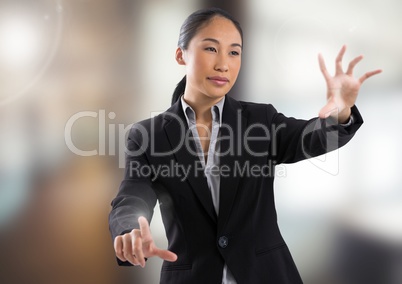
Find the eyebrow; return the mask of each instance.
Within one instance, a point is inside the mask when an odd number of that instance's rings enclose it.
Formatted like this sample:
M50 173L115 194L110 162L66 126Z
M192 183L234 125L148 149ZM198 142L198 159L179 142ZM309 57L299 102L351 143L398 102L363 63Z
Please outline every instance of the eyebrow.
M202 41L209 41L213 42L217 44L221 44L220 43L218 40L211 38L206 38ZM240 47L242 50L242 45L238 43L232 43L231 46L234 47Z

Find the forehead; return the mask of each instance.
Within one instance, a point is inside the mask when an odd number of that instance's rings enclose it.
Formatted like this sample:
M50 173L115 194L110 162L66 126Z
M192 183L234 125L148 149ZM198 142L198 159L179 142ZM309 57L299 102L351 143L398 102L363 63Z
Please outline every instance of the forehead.
M198 40L202 40L205 38L213 38L223 42L224 43L231 44L235 43L242 44L241 36L238 30L232 21L223 17L217 16L209 21L206 25L201 28L195 36Z

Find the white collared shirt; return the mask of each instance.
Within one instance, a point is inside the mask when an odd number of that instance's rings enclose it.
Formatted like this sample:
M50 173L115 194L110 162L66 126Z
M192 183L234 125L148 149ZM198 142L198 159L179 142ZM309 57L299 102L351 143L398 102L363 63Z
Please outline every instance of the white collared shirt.
M222 116L225 97L217 103L211 108L212 120L212 129L209 135L210 140L208 153L207 154L207 161L205 164L205 158L197 128L195 112L192 107L185 102L182 95L181 100L183 109L189 128L192 132L198 155L201 163L204 169L205 174L215 210L217 215L219 215L220 175L213 174L213 169L220 166L220 158L218 154L220 151L220 145L218 140L219 130L222 125ZM232 274L225 263L223 270L222 284L237 284Z

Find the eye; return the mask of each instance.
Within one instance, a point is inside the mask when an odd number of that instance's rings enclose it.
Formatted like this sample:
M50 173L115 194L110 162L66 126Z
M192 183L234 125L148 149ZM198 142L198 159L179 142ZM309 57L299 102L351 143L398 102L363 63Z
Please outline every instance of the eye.
M239 56L240 54L240 53L236 51L232 51L231 50L230 55L235 56Z
M213 47L208 47L204 49L207 51L216 52L216 49Z

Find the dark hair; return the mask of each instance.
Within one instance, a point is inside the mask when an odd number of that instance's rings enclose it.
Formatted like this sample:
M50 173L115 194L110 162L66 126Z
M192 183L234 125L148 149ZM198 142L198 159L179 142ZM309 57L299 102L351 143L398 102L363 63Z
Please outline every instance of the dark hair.
M214 17L218 16L223 17L231 21L235 26L239 32L243 42L243 34L242 29L238 21L234 17L224 10L219 8L211 8L199 10L191 14L184 22L180 30L180 34L178 42L178 47L185 51L188 47L190 42L197 33L203 26L211 21ZM185 91L186 83L186 75L177 85L172 97L172 105L176 102Z

